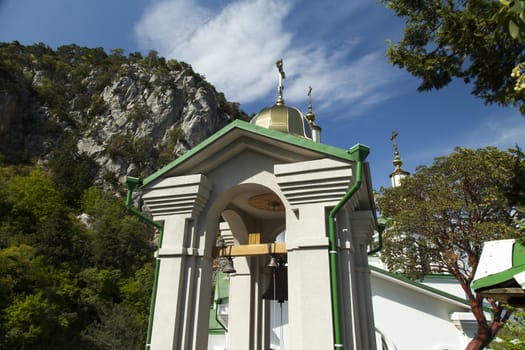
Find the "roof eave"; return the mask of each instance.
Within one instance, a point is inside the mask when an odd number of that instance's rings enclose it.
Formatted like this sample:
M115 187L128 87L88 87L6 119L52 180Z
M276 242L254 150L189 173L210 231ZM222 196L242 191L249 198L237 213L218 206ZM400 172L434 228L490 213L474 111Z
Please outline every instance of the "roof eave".
M363 152L369 153L369 147L359 144L352 147L348 151L340 148L320 143L304 138L254 125L237 119L200 143L180 157L174 160L167 165L148 176L141 181L141 187L147 187L148 185L196 155L227 134L237 129L265 137L294 146L302 148L336 158L347 160L354 161L361 157Z

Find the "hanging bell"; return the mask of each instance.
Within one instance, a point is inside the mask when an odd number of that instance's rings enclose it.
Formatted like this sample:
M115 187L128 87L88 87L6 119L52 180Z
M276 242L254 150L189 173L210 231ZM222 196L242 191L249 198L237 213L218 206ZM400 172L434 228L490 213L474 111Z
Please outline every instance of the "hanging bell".
M288 295L287 272L287 267L282 264L278 264L272 271L270 278L270 283L266 291L262 294L262 299L269 300L276 300L280 303L282 303L286 300L288 300Z
M227 273L235 273L236 271L235 267L234 269L233 261L231 257L227 257L227 259L225 263L222 268L222 272Z
M276 260L275 256L272 256L269 262L266 266L269 268L276 268L278 266L277 259Z

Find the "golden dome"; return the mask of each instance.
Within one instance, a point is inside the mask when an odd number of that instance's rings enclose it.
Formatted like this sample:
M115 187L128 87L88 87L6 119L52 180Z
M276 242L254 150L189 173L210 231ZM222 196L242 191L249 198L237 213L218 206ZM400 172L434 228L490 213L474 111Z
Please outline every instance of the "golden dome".
M283 132L310 139L312 139L312 132L308 121L297 108L287 106L279 100L276 105L262 109L257 115L253 117L250 123L273 130L277 130Z

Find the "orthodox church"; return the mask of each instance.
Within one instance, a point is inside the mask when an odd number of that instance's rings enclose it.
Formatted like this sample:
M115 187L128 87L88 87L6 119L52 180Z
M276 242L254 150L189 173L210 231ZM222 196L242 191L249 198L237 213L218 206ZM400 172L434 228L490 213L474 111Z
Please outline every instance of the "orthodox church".
M368 254L376 344L376 349L380 350L405 349L460 350L464 349L476 333L477 324L471 313L462 289L452 276L439 274L429 275L420 283L389 271L380 259L380 247L373 249L379 239L379 230L384 229L384 220L378 217L378 230L374 235L376 243L369 246ZM224 346L227 335L227 314L226 310L228 301L228 275L221 274L217 281L217 291L210 315L209 350L219 350L228 349ZM287 314L287 301L270 301L274 317L271 318L272 340L272 349L288 349L287 328L287 317L282 318L282 313ZM411 174L402 168L403 163L400 156L396 139L398 135L394 132L392 136L394 147L393 171L390 175L392 187L400 186L402 180Z
M447 289L450 283L436 280L417 283L388 272L369 248L381 225L376 216L369 165L366 159L371 149L359 143L345 150L321 143L321 128L316 124L311 101L306 116L298 109L285 104L283 93L284 72L282 61L278 61L278 96L275 104L260 111L250 122L235 121L163 168L143 179L128 177L127 209L157 227L160 231L146 349L228 350L381 349L413 349L462 350L476 326L462 297ZM392 185L396 187L407 173L403 169L394 134L395 152ZM133 207L132 200L134 191L141 194L144 212Z

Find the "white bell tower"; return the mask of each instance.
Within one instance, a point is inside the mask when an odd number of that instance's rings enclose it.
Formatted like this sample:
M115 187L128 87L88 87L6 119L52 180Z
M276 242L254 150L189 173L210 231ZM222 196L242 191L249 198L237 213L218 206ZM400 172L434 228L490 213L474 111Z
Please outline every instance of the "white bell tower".
M270 282L270 275L265 268L274 254L286 262L288 299L288 350L321 349L376 349L367 248L377 227L369 166L366 160L370 148L359 144L346 150L313 141L309 122L297 108L285 106L282 94L282 79L280 79L278 103L262 110L250 123L236 120L176 160L143 180L128 178L128 199L133 191L140 191L145 206L157 225L162 225L163 236L159 242L152 314L148 348L154 349L206 350L212 290L213 259L219 256L233 258L235 269L230 275L226 349L231 350L267 350L270 346L270 303L262 297ZM220 228L225 221L229 229L227 246L217 245ZM277 235L286 230L284 242L275 243ZM280 75L284 78L281 60Z

